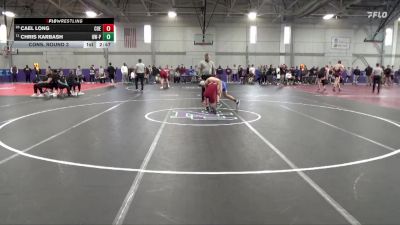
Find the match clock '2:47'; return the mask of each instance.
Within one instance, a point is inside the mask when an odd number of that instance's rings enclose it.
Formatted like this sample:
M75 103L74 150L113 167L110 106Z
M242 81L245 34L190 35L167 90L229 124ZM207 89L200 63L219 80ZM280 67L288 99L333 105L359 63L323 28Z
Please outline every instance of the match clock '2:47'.
M103 31L102 35L103 37L103 41L114 41L114 24L103 24Z

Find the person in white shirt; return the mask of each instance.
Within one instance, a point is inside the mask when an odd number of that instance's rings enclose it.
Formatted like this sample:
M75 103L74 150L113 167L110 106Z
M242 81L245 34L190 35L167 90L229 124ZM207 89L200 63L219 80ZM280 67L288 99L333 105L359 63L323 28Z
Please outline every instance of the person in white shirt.
M82 70L79 64L78 66L75 73L77 77L79 82L82 83L83 77Z
M374 93L376 84L378 85L377 90L378 95L380 92L381 81L383 73L383 69L381 67L379 63L377 63L375 68L374 68L372 72L373 80L372 93Z
M216 70L214 62L210 60L209 54L207 52L204 56L204 60L200 61L199 66L199 74L202 80L205 81L210 77L213 76L215 76ZM204 100L204 94L205 88L206 87L202 86L202 90L201 94L202 98L202 103Z
M135 67L135 72L136 76L135 77L135 81L136 91L140 91L138 89L138 82L140 78L141 86L141 91L143 91L144 87L144 82L145 68L145 64L141 62L143 61L140 59L139 58L138 62Z
M101 65L98 70L98 77L100 81L100 83L105 83L106 76L105 75L105 71L103 67Z
M127 63L123 63L122 67L121 65L121 70L122 78L124 83L128 83L129 79L128 74L128 68L126 64Z
M238 74L238 69L236 65L237 64L234 64L232 70L232 82L237 82L238 80L238 76L237 78Z

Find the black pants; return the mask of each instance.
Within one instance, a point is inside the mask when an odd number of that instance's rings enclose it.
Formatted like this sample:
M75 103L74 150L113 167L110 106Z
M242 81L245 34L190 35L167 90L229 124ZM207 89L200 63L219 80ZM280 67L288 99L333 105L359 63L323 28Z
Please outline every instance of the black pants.
M109 82L112 83L113 82L115 78L114 74L110 74L109 77Z
M28 83L29 82L30 84L31 80L31 77L30 79L31 74L25 74L26 82Z
M180 76L174 76L174 83L180 83Z
M12 80L13 82L17 82L17 73L12 73Z
M137 73L136 77L135 78L135 86L137 91L138 89L138 81L140 80L141 85L141 89L143 92L144 82L144 73Z
M68 90L67 91L68 96L71 96L70 87L66 84L62 83L58 83L58 89L62 90L64 89Z
M267 79L267 76L265 75L261 75L259 78L259 84L266 83Z
M96 75L92 74L89 76L90 82L95 82L95 76Z
M68 83L69 87L71 87L75 93L76 90L76 87L78 87L78 90L80 93L81 89L81 83L77 82L73 82L75 83Z
M47 88L52 89L54 88L53 84L47 83L35 83L33 89L34 87L34 93L36 94L39 89L39 91L42 95L43 93L43 88Z
M374 94L376 84L378 85L377 90L378 95L380 91L381 81L381 76L374 76L373 79L373 86L372 91Z

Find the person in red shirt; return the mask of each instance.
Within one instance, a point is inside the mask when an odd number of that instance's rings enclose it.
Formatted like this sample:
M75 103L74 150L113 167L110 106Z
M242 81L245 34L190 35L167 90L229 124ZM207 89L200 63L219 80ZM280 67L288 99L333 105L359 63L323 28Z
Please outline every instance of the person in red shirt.
M217 113L216 108L217 110L217 102L221 92L221 81L219 80L213 80L207 79L205 82L204 100L203 104L206 108L210 110L210 112L215 114Z
M170 87L169 82L169 70L167 65L166 68L163 69L160 65L159 69L160 73L160 81L161 85L160 89L164 89L164 82L168 83L167 84L167 88L169 88Z

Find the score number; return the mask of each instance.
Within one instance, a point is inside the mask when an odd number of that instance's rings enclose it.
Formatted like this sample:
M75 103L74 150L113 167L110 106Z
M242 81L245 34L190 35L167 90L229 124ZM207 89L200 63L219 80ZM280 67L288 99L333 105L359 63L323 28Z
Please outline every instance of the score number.
M103 24L103 41L114 41L114 24Z

